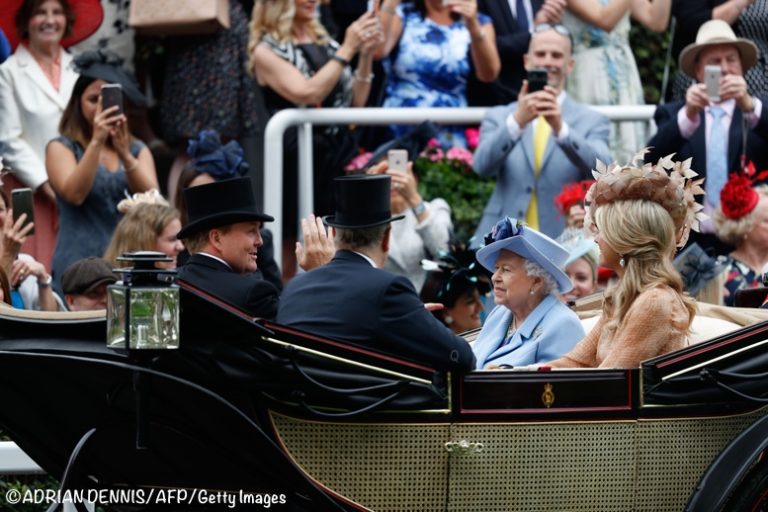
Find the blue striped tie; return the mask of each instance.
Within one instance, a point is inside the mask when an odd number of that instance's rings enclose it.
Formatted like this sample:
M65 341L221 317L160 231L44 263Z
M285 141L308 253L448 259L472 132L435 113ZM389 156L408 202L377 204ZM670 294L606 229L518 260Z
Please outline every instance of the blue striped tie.
M720 200L720 192L727 180L728 171L727 166L727 134L722 122L722 118L726 112L719 106L710 107L710 112L712 116L712 123L707 150L706 173L706 194L708 202L714 207L718 207Z

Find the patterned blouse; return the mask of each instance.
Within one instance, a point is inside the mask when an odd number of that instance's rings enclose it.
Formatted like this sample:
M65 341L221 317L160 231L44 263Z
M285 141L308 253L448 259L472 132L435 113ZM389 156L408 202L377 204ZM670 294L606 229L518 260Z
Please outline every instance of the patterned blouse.
M297 45L291 42L279 42L272 35L264 34L261 39L275 54L293 65L307 78L312 77L337 51L340 45L335 41L330 39L326 45L314 44L303 44ZM337 84L322 103L322 107L349 107L352 103L352 86L353 79L351 69L347 66L342 73ZM285 108L294 108L295 105L281 96L269 87L264 87L264 98L267 109L270 115Z
M762 286L761 278L761 274L756 272L745 264L729 255L718 256L718 263L724 264L726 279L724 289L724 304L727 306L734 306L735 294L737 290L751 288L756 288Z

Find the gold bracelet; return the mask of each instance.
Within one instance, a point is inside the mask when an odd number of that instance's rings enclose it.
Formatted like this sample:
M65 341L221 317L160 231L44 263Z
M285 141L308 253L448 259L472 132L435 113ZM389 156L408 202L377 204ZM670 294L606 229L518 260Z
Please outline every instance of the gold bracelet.
M375 75L372 72L365 77L361 76L359 72L359 71L356 70L354 74L354 80L358 82L367 84L372 82L373 79Z

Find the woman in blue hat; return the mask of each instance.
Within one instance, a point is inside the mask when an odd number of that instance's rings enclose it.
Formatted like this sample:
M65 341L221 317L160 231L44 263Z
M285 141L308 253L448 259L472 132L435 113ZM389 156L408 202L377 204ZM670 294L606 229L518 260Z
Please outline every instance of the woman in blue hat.
M557 294L567 293L572 287L570 280L563 270L569 252L547 236L520 223L515 219L507 217L497 223L492 232L486 237L485 246L477 252L477 261L492 273L493 296L496 306L489 315L473 347L476 360L476 369L491 369L535 364L559 357L569 351L585 334L580 321L574 312L559 300Z

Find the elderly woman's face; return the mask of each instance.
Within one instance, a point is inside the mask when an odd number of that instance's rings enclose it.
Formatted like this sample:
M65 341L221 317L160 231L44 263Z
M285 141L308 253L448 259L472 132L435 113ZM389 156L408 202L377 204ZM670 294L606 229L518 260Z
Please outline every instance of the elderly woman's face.
M61 3L57 0L44 0L35 10L29 21L28 29L30 42L34 46L41 44L58 44L63 37L67 27L67 21L65 12Z
M563 295L564 300L574 300L594 293L597 284L593 276L593 272L592 267L588 261L584 258L580 258L567 266L565 271L571 281L573 288L571 291Z
M531 297L530 292L535 288L536 280L527 274L524 267L525 259L516 254L502 249L495 263L495 270L492 277L494 300L496 304L505 306L513 312L528 305Z

